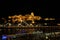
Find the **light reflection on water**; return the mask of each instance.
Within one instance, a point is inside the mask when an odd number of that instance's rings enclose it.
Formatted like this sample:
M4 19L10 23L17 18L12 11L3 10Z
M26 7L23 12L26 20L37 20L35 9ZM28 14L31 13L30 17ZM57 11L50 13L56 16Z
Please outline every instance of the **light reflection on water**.
M11 40L50 40L51 39L51 40L59 40L59 38L57 39L57 37L55 38L52 34L51 36L48 35L45 35L45 34L48 34L46 33L44 34L44 33L38 31L37 32L34 32L30 34L29 33L27 34L27 33L15 34L15 35L13 35L12 36L10 35L9 39L11 39ZM51 37L52 35L53 37ZM7 39L7 40L9 40ZM5 38L6 38L6 37ZM52 38L53 38L53 39Z

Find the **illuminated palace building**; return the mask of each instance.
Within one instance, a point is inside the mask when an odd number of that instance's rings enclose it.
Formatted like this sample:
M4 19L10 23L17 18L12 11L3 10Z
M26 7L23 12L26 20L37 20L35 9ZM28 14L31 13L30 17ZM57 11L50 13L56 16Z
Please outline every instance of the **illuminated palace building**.
M43 18L39 16L35 16L33 12L31 12L30 16L29 14L22 16L24 15L18 15L8 16L8 20L4 19L6 18L1 18L4 20L4 24L0 24L0 34L2 34L2 40L5 38L7 40L57 40L58 39L59 40L60 34L60 25L59 27L60 24L56 24L54 23L55 19L56 18Z

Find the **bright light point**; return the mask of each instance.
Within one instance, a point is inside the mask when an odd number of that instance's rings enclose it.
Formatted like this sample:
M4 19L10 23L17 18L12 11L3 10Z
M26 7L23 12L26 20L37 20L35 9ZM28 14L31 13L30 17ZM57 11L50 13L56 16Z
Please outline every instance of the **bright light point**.
M33 23L35 23L33 19L32 22Z
M46 18L43 20L55 20L55 18Z
M11 18L11 16L7 17L10 18Z
M60 23L56 24L60 26Z
M55 18L50 18L50 20L55 20Z
M39 16L34 16L34 12L30 12L32 13L29 15L21 16L23 15L18 15L8 16L8 17L10 20L8 22L12 21L13 23L18 22L16 23L20 22L32 20L30 21L34 20L32 21L36 20L40 20L42 18ZM34 23L33 21L32 23Z
M31 23L30 25L32 25Z
M47 23L44 23L44 25L47 25Z
M46 38L47 39L48 39L47 35Z
M50 20L47 18L43 19L46 20Z
M35 13L31 12L31 15L34 16L34 14Z

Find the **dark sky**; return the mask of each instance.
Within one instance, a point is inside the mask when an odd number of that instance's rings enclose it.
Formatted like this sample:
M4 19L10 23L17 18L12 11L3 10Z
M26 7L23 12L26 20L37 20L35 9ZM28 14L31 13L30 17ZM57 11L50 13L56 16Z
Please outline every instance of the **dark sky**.
M60 9L59 2L55 1L50 1L50 2L47 0L34 0L36 1L30 0L21 0L17 1L19 0L15 1L11 1L7 0L9 1L1 0L0 1L0 18L9 16L9 15L22 14L22 15L29 14L32 12L36 13L34 14L42 17L52 17L56 18L57 22L60 22L60 12L59 9L60 11L59 7Z
M0 7L1 5L0 10L1 10L0 15L1 16L5 16L17 14L27 14L33 11L35 14L36 15L46 15L42 13L44 13L48 14L48 5L47 0L43 0L39 1L27 0L28 1L21 0L23 1L0 1ZM5 15L3 15L3 14L4 14Z
M51 7L50 6L51 10L49 8L48 0L39 0L39 1L36 0L36 1L33 1L33 0L22 0L22 1L18 1L18 0L17 1L5 1L3 0L2 1L0 0L0 9L1 11L0 11L0 17L7 17L8 15L14 15L14 14L23 14L24 15L24 14L30 14L30 12L32 12L33 11L35 13L35 15L38 15L43 17L59 17L58 15L52 13L56 13L55 11L56 11L55 8L51 5ZM52 7L54 8L55 11L53 11ZM49 10L50 10L50 11ZM49 12L48 11L49 11Z

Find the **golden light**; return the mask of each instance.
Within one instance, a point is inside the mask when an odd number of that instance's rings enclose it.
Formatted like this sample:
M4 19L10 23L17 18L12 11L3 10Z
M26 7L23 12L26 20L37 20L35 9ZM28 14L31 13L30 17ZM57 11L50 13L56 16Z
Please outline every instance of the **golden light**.
M34 16L34 14L35 13L31 12L31 16Z
M44 20L55 20L55 18L44 18Z
M60 26L60 23L56 24L59 26Z
M22 22L24 20L18 19L17 18L17 22Z
M12 21L14 24L16 22L13 18Z
M10 19L11 17L12 16L7 17Z
M55 18L50 18L50 20L55 20Z
M34 19L36 20L38 20L43 19L39 16L35 16Z
M35 23L33 19L32 21L33 25Z
M32 24L29 25L32 26Z
M41 18L40 16L34 16L34 13L32 11L30 15L25 15L25 16L22 16L22 15L14 15L14 16L10 16L8 17L10 19L11 18L12 19L12 22L16 22L17 21L17 22L22 22L22 20L25 20L25 21L31 20L32 21L32 23L35 23L34 20L40 20ZM33 21L32 20L33 20Z
M34 16L34 13L32 11L31 15L28 16L27 20L38 20L43 19L39 16Z
M49 18L45 18L44 20L49 20Z

